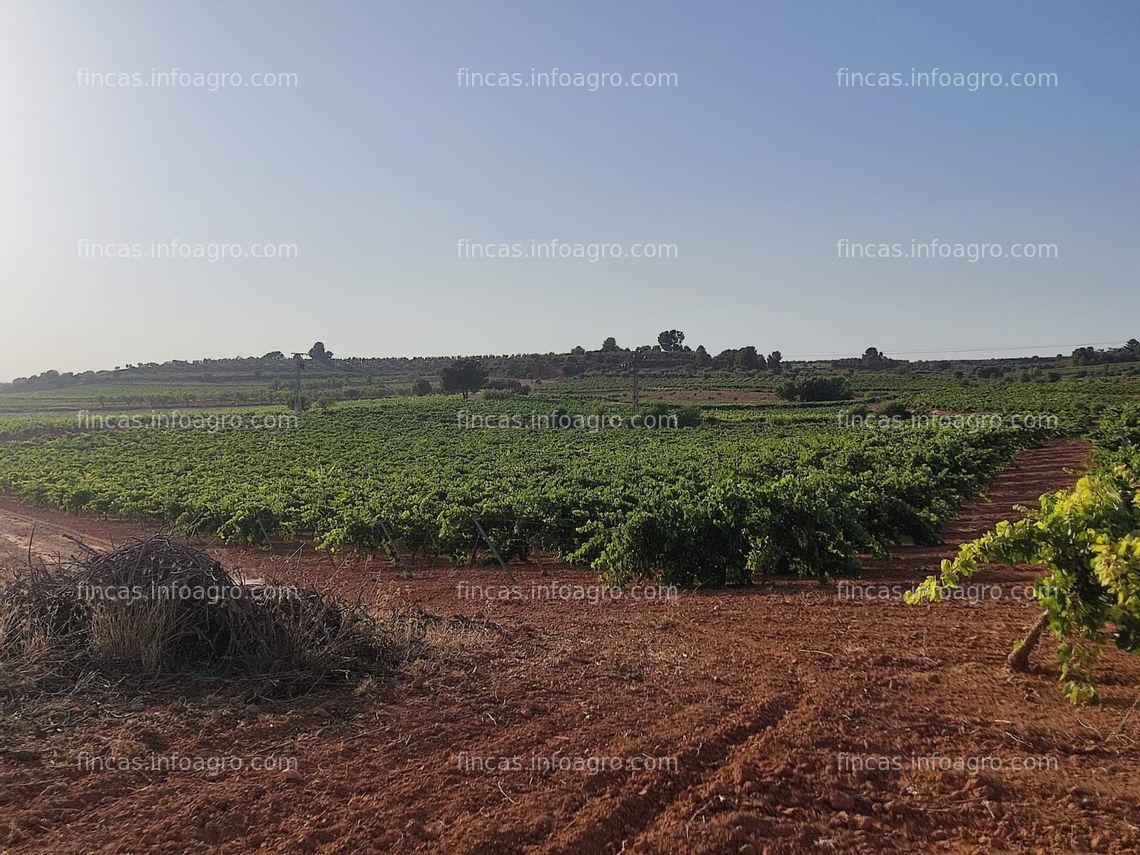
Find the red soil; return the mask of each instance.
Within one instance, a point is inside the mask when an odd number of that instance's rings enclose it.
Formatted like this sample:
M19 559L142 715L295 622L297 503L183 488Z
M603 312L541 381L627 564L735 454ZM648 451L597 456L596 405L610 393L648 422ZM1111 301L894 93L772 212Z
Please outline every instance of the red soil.
M896 598L842 596L814 583L782 582L745 592L687 593L672 601L465 600L458 585L510 585L497 568L419 568L404 581L381 561L344 564L333 584L381 598L418 602L433 613L488 616L503 632L455 633L429 658L410 662L392 686L249 705L224 685L215 694L167 687L138 698L84 688L62 698L0 701L0 851L7 853L432 853L1136 852L1140 845L1135 806L1140 796L1140 661L1109 650L1096 672L1104 701L1099 707L1073 707L1058 693L1054 641L1046 637L1029 674L1010 674L1003 658L1036 617L1036 606L1012 595L1035 576L1030 569L992 570L982 599L911 608ZM1027 452L946 530L951 542L973 537L1041 493L1071 484L1088 447L1066 440ZM297 771L92 771L76 765L78 752L99 756L295 757ZM53 552L70 530L101 546L136 533L133 524L77 518L0 503L0 526L17 544L31 518ZM904 586L925 576L951 548L899 548L892 561L871 561L861 585ZM218 548L219 558L255 574L332 574L333 559L309 553L298 561L253 550ZM658 770L531 769L532 758L555 756L565 765L600 763L600 758L667 758ZM518 589L529 596L531 583L592 584L584 572L551 566L514 568Z

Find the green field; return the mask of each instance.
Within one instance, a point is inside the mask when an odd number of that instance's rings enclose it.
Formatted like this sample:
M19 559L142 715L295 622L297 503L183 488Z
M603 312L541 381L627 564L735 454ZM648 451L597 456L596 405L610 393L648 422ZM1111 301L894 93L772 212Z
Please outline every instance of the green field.
M0 417L0 487L31 502L77 511L152 520L255 544L274 537L311 537L324 548L440 553L464 560L488 547L478 536L476 518L505 558L523 558L537 548L598 569L612 578L654 576L691 584L740 583L760 574L853 572L856 553L881 551L898 542L937 542L939 523L1022 448L1051 436L1085 432L1103 408L1136 393L1135 376L1033 383L875 376L867 379L927 421L902 418L880 425L858 400L805 405L716 403L685 411L692 426L630 427L637 413L668 421L679 405L644 410L582 398L533 396L464 402L459 396L406 397L348 402L308 410L294 423L284 409L185 411L172 421L168 410L152 413ZM1006 414L1005 420L953 421L946 413ZM1008 423L1014 412L1037 416L1029 425Z

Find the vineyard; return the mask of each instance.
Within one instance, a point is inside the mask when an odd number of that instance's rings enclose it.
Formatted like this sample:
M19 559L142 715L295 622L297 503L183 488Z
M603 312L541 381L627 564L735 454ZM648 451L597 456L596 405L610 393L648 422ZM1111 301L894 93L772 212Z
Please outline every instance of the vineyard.
M295 422L279 408L185 412L173 425L151 425L149 413L34 414L0 419L0 517L10 557L76 546L70 534L103 548L168 525L225 539L189 569L320 585L361 602L383 629L385 671L345 691L353 662L305 617L262 639L284 647L300 672L250 652L268 673L208 670L162 690L158 682L86 683L71 694L10 694L10 745L0 772L13 797L0 843L21 852L215 851L220 839L237 851L257 851L270 838L298 851L337 852L341 838L390 852L620 852L632 822L645 852L758 852L751 841L773 840L799 851L909 851L939 839L952 851L1021 851L1135 852L1136 684L1136 626L1135 477L1140 415L1128 377L1030 385L879 377L874 393L860 380L854 401L802 404L715 401L636 408L594 398L409 396L310 408ZM296 769L191 772L77 770L76 757L184 755L210 759L250 753L254 749L295 758ZM464 758L512 758L524 751L543 759L664 758L668 770L516 771L465 764ZM1030 673L1008 671L1005 656L1045 607L1056 643L1037 655ZM129 577L138 571L137 552L170 551L161 537L92 558ZM945 592L1004 559L1045 564L1008 570L965 600ZM660 600L596 583L656 579L694 588ZM906 606L902 596L946 559L942 574L918 588L950 603ZM1011 525L1002 522L1044 493L1040 517ZM223 819L208 833L197 832L203 803ZM232 804L253 805L263 820L231 819ZM321 546L299 558L280 539ZM622 598L576 596L595 589L626 591ZM148 810L172 818L166 823L135 823ZM412 574L387 570L397 553ZM957 545L981 535L989 550ZM133 617L130 605L98 613ZM66 721L45 734L40 721Z
M295 425L266 429L124 428L108 418L106 427L80 430L56 417L9 418L0 466L0 487L29 502L77 512L171 523L178 530L216 535L226 541L263 544L273 538L311 538L324 550L384 551L391 558L429 553L470 561L493 547L504 560L525 559L536 550L598 571L615 583L650 577L686 585L747 584L754 576L854 574L859 553L881 554L897 543L938 543L939 525L1020 449L1090 424L1097 397L1048 385L1009 398L1002 409L1031 405L1060 415L1044 427L984 425L972 430L900 422L884 429L853 425L849 410L836 406L708 406L690 427L590 429L590 418L629 416L630 409L602 409L586 400L531 398L470 402L439 396L342 403L330 409L305 411ZM531 427L536 418L559 412L582 428ZM946 385L926 383L909 391L913 399L931 399ZM974 409L984 408L995 393L987 389Z

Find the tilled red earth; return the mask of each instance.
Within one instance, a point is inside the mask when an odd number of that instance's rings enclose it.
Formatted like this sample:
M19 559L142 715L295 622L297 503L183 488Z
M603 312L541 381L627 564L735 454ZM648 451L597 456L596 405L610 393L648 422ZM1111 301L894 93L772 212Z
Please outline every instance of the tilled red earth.
M837 588L787 581L745 592L685 593L676 598L554 599L531 586L556 585L555 595L585 597L598 593L591 575L557 566L514 568L514 582L494 568L420 568L406 581L381 562L349 562L335 572L332 558L217 548L218 557L255 575L336 575L334 584L391 602L415 602L438 614L480 616L490 621L440 636L432 655L411 661L393 684L250 705L230 686L181 693L169 685L139 698L83 686L70 695L33 701L3 700L0 734L0 852L103 853L427 853L1136 852L1140 847L1140 661L1109 650L1096 672L1104 701L1099 707L1073 707L1059 694L1053 640L1046 637L1029 674L1011 675L1003 658L1038 615L1025 592L1032 570L994 570L965 598L930 607L906 607L897 595L953 549L900 548L891 562L868 562L864 579ZM1072 484L1088 448L1079 441L1064 441L1026 452L945 532L951 542L973 537L1044 492ZM131 524L77 518L0 502L0 526L16 556L34 519L40 550L66 549L68 531L102 547L137 533ZM171 757L197 759L241 757L244 769L94 769L90 759ZM296 763L293 770L250 768L270 755Z

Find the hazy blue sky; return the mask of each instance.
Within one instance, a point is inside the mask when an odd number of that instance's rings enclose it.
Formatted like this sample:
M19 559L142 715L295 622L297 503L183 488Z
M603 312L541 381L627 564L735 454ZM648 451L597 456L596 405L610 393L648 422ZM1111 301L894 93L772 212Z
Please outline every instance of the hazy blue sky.
M48 369L81 370L137 362L305 349L318 338L340 355L499 353L597 347L607 334L627 345L653 341L660 329L678 327L711 350L750 344L791 355L856 353L873 344L892 355L990 348L1057 350L1140 335L1136 250L1140 220L1140 6L1134 2L915 3L562 2L187 3L2 0L0 7L0 284L0 380ZM487 243L675 243L676 259L459 259L461 239ZM842 238L861 243L1054 243L1056 259L854 259L837 257ZM483 88L457 85L461 67L476 72L663 72L676 74L676 87L583 89L570 87ZM837 71L904 73L935 68L950 72L1053 72L1056 87L854 87L837 85ZM90 258L92 244L296 244L297 259ZM175 70L184 72L295 73L296 87L93 86L90 75Z

